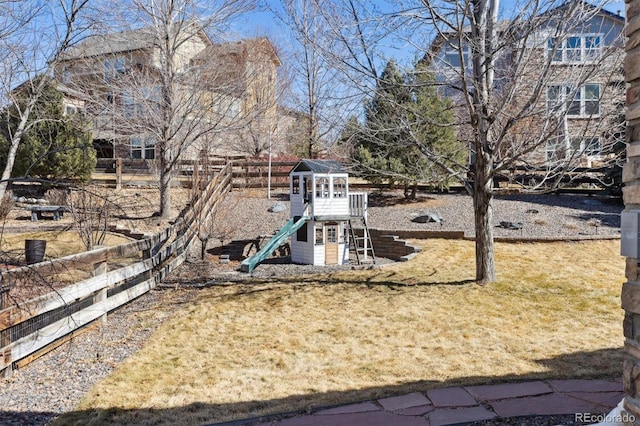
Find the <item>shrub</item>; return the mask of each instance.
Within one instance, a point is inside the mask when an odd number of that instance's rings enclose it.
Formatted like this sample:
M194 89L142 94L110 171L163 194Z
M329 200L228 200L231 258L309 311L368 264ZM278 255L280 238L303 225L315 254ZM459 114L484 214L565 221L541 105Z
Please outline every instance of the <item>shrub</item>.
M11 191L7 191L0 205L0 220L6 220L10 212L15 206L16 202Z

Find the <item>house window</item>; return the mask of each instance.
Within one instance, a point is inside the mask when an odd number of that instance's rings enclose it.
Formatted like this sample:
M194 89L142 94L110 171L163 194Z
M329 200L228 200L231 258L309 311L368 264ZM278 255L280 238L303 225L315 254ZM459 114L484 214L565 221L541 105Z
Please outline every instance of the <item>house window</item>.
M127 90L123 92L123 101L124 111L127 116L139 116L143 115L149 111L156 109L160 103L161 95L162 92L160 86L142 86L138 92Z
M316 177L315 197L318 198L329 198L329 178L327 177L318 177L317 179Z
M108 82L112 80L119 74L123 74L125 71L125 57L116 57L114 58L105 59L103 63L104 81Z
M131 147L131 158L136 159L155 159L155 144L154 140L150 137L133 137L130 139Z
M590 34L586 35L576 35L567 37L563 39L557 38L550 38L547 42L547 54L553 63L577 63L592 62L596 60L601 56L602 48L602 36L598 34Z
M137 108L135 98L132 92L128 91L124 91L122 99L125 115L128 116L133 116L137 114Z
M550 115L560 114L566 112L567 117L588 117L600 114L600 84L585 84L579 88L575 88L568 85L552 85L547 87L547 110Z
M342 198L346 197L346 179L341 177L337 177L333 179L333 197L336 198Z
M212 107L216 110L218 115L228 118L232 118L236 117L240 114L241 110L241 102L240 98L224 95L217 94L219 95L214 95L215 97L212 101Z
M572 137L570 140L571 151L578 155L597 156L601 154L601 149L600 138L596 137Z
M321 223L315 225L315 244L323 244L324 240L323 231L323 224Z
M583 115L588 115L588 116L600 114L600 84L587 84L581 87L581 91L583 94L583 100L582 105L583 111Z
M601 36L597 35L593 35L589 36L585 36L584 41L585 46L584 47L584 57L586 61L594 61L598 59L601 55L602 49L601 40Z
M558 137L547 140L545 150L546 148L546 158L547 162L555 162L565 157L565 141L564 137Z
M451 67L460 68L464 64L465 67L470 64L469 57L470 59L470 49L468 46L460 48L456 46L448 45L444 51L444 61L447 65ZM463 61L461 63L461 56Z
M299 180L299 176L293 176L292 179L292 193L294 194L298 194L300 193Z
M68 66L64 66L62 72L62 79L63 83L69 83L71 79L71 71L69 67Z
M559 136L555 138L549 139L546 144L546 158L548 162L554 162L566 159L569 157L594 156L599 156L601 153L601 145L599 137L571 137Z

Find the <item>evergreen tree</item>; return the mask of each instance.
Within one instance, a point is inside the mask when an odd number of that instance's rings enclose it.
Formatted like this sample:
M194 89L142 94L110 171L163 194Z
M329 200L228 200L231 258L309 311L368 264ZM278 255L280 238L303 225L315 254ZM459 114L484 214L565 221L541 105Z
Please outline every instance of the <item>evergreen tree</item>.
M354 155L362 175L373 183L404 184L406 197L414 198L417 184L421 182L433 184L442 187L448 186L450 177L434 164L424 152L440 153L442 158L464 159L464 152L460 143L456 142L454 130L450 125L453 121L452 110L450 102L437 94L433 84L434 79L420 63L411 72L404 75L394 62L390 61L386 66L378 81L376 93L365 107L365 124L355 128L352 122L343 137L348 136L355 144Z
M56 88L54 82L48 82L31 115L17 153L11 177L27 177L51 180L61 179L88 180L96 165L96 154L93 148L90 133L82 129L81 117L77 115L65 115L62 95ZM19 124L18 108L14 105L8 107L1 113L0 134L0 168L6 161L11 136ZM27 102L30 85L18 89L17 102Z

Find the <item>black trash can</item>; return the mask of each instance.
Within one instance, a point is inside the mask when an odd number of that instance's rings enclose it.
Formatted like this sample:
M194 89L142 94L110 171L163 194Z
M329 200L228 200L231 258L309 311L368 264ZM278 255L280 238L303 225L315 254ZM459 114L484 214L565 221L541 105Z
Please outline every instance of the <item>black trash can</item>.
M29 240L25 240L25 256L27 264L32 264L42 262L44 258L46 247L46 240L31 240L27 239Z

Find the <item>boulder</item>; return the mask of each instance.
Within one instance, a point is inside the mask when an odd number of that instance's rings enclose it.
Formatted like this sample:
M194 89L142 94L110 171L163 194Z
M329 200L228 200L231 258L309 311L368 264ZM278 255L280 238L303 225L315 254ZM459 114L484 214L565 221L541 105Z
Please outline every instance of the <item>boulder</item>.
M521 222L504 221L500 221L500 223L499 227L506 228L504 229L518 230L523 228L523 223Z
M268 208L268 212L275 213L277 213L282 212L286 210L286 206L282 203L278 202L276 202Z
M435 212L427 212L412 219L412 222L419 223L430 223L430 222L443 224L444 220L440 215L439 213Z

